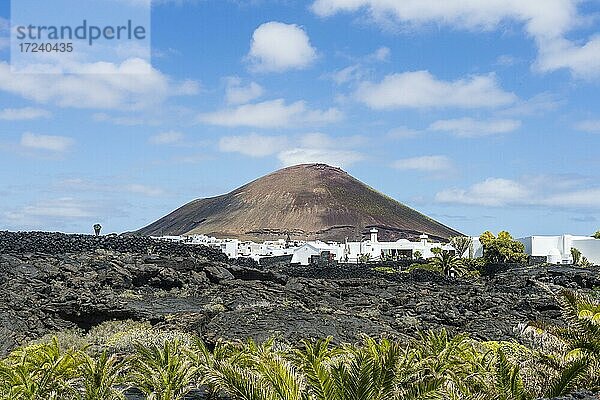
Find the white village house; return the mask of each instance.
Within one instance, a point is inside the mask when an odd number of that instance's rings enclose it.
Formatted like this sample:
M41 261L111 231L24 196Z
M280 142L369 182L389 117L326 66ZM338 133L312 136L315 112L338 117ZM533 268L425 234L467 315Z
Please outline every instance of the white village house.
M334 260L343 263L356 263L362 259L367 259L372 261L400 259L416 259L420 253L420 258L430 258L434 256L432 249L437 248L454 252L454 248L448 244L430 242L427 235L421 235L420 240L415 242L404 239L391 242L380 242L378 239L378 229L372 229L368 240L357 242L334 243L336 242L326 243L318 241L314 242L309 242L295 251L291 262L303 265L308 265L312 256L318 256L324 252L328 252L332 255Z
M562 236L532 236L516 239L520 242L524 244L526 253L532 256L539 257L546 257L547 263L558 264L569 264L573 262L571 251L572 247L578 249L589 262L596 265L600 265L600 239L596 239L588 236L560 235Z
M299 241L288 242L282 239L260 243L235 239L220 239L204 235L182 236L165 236L158 239L195 245L203 245L221 250L225 254L230 258L237 258L242 257L251 258L258 262L264 258L283 256L291 256L291 262L295 264L308 265L313 257L319 257L327 252L332 260L342 263L356 263L362 260L378 261L383 260L412 259L422 258L426 259L434 257L432 250L438 248L452 252L456 250L449 244L432 242L427 235L421 235L418 241L411 241L404 239L391 242L379 242L378 237L378 229L371 229L369 239L357 242L345 242L345 243L314 241L307 242ZM600 239L584 236L562 235L560 236L532 236L515 239L524 244L526 254L536 257L544 257L548 263L557 264L572 264L571 248L577 248L592 264L600 265ZM465 253L462 257L481 257L484 252L478 237L472 237L473 243L470 250Z

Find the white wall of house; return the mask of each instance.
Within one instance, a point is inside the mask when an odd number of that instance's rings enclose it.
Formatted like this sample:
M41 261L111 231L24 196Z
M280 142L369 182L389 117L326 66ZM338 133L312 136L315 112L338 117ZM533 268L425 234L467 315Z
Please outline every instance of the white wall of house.
M384 255L401 252L409 258L414 258L415 252L419 251L424 259L435 257L432 251L435 248L442 248L443 250L454 251L453 247L447 244L430 242L425 234L420 240L414 242L404 239L393 242L379 242L376 231L372 230L369 240L358 242L337 243L309 242L294 251L292 263L297 263L303 265L308 265L312 256L317 256L326 251L330 252L334 257L336 261L344 263L357 263L365 254L371 261L380 261L383 252Z
M520 242L524 244L526 253L532 256L546 257L548 263L558 264L563 263L567 264L572 262L571 249L576 248L593 264L600 265L600 240L585 236L561 235L559 236L532 236L516 239Z

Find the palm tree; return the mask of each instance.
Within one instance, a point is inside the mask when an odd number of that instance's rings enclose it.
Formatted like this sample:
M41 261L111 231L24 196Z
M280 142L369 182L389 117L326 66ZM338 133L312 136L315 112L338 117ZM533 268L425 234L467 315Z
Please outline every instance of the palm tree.
M537 333L553 339L562 351L557 355L549 355L543 358L546 364L556 370L555 378L550 383L546 393L547 397L557 397L566 394L583 383L589 388L600 386L600 302L586 295L566 290L559 295L558 300L566 325L560 326L539 322L533 322L528 325Z
M202 369L203 381L215 390L224 391L234 399L247 400L309 400L305 385L305 381L299 370L286 358L284 353L274 350L274 343L272 339L260 344L250 340L236 352L230 352L226 357L210 358L207 363L210 367Z
M141 344L136 344L136 354L132 362L132 380L136 387L142 391L150 400L181 400L192 388L196 372L196 368L178 341L171 341L165 341L162 345L156 344L145 346Z
M447 250L437 249L433 258L431 258L427 264L415 264L410 267L410 269L424 269L438 272L450 277L454 271L458 275L463 275L466 271L464 261L452 252Z
M80 361L78 357L78 353L73 350L69 350L63 353L60 348L57 339L53 338L51 343L31 345L13 352L0 369L0 374L2 381L2 395L9 399L37 400L42 399L73 399L76 393L75 384L77 377L77 371Z
M83 393L80 400L115 400L124 399L122 386L125 382L125 376L128 367L126 358L120 358L114 354L109 356L105 350L97 357L92 357L86 353L82 353L83 361L80 367L81 383Z

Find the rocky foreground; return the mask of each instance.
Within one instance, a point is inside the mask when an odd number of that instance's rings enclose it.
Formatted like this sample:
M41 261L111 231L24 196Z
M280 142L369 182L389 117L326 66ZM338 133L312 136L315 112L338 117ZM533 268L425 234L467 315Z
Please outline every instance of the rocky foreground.
M39 233L16 233L0 232L0 355L19 344L54 331L76 328L86 330L105 321L119 319L147 320L153 324L196 333L210 344L220 338L239 339L250 337L261 340L274 335L292 343L307 337L333 336L336 342L357 341L362 333L398 337L413 335L419 330L444 327L453 332L464 331L479 339L501 340L522 339L519 327L530 320L560 321L560 312L552 293L568 287L589 290L600 287L600 270L563 267L531 267L514 269L476 280L450 279L424 271L392 274L374 271L365 266L346 266L328 269L289 267L278 270L262 270L251 264L233 265L219 252L203 247L193 247L134 237L101 237Z

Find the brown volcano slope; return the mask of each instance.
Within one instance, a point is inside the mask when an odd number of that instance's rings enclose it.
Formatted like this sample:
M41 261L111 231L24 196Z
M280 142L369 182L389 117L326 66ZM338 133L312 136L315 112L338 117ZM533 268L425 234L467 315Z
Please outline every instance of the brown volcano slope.
M340 169L321 164L305 164L285 168L258 179L227 194L211 198L194 200L155 222L139 230L136 234L157 236L168 235L201 234L224 238L235 238L261 241L285 237L289 234L292 239L327 240L343 241L346 237L353 241L359 239L373 227L380 229L380 240L395 240L401 238L413 238L423 233L439 239L446 239L460 233L374 190Z

